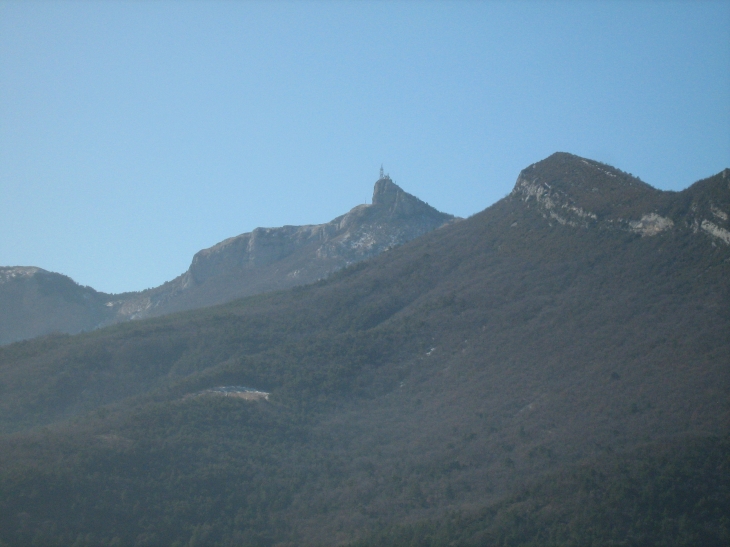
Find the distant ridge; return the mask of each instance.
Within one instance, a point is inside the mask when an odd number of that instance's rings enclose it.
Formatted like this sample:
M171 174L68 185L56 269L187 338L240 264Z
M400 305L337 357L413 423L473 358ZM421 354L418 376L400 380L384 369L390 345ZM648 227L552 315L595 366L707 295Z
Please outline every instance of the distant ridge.
M361 205L325 224L271 228L261 228L226 240L195 255L188 271L168 284L144 293L140 305L145 305L134 317L142 317L219 303L233 298L310 283L325 277L332 272L406 242L454 220L453 216L439 211L404 191L386 175L376 182L371 205Z
M325 224L258 229L228 239L196 253L188 270L180 276L158 287L143 291L111 295L78 285L66 276L31 267L0 268L0 344L56 332L71 334L123 321L213 305L244 296L311 283L353 263L369 258L455 220L452 215L440 212L402 189L382 173L374 187L372 204L359 206Z
M108 296L89 287L80 286L69 277L34 267L0 267L0 344L56 332L72 333L91 329L111 318L111 309L107 306Z
M459 219L435 209L402 189L383 172L374 186L372 204L359 206L325 224L258 229L225 240L195 254L187 272L160 286L143 291L111 295L78 285L66 276L32 267L0 267L0 344L56 332L72 334L132 319L138 319L218 304L237 298L314 282L353 263L372 257ZM551 224L587 229L616 230L648 237L678 231L710 239L713 245L730 245L730 168L696 183L681 192L659 191L635 177L609 165L563 152L558 152L524 169L519 175L510 196L537 210Z

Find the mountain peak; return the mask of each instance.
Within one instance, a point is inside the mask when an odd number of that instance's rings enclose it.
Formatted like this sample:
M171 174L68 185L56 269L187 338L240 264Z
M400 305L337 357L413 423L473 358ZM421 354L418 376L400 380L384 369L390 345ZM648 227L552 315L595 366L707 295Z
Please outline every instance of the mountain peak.
M542 182L548 184L553 188L576 195L586 191L592 194L598 193L607 197L606 192L613 194L620 192L627 192L636 195L657 194L657 190L631 174L625 172L603 163L564 152L557 152L544 159L531 165L520 173L520 177L539 177Z
M388 174L384 174L381 167L381 176L376 182L374 188L372 202L373 212L376 210L383 212L390 218L394 216L406 216L406 217L423 215L439 217L443 223L454 217L441 213L429 205L418 198L406 192L392 181Z
M262 292L281 289L313 282L352 263L374 256L392 247L411 240L452 221L454 216L440 212L397 186L381 168L381 176L375 184L372 205L359 205L348 212L324 224L257 229L225 240L196 254L188 271L178 278L150 292L134 310L138 316L157 315L194 307L204 300L207 305Z
M534 201L553 218L561 223L569 223L624 218L638 218L649 209L656 205L656 201L663 192L652 187L630 174L603 163L566 153L558 152L541 161L531 165L520 173L511 195L529 203Z
M730 244L730 185L727 181L730 171L726 170L712 177L697 182L682 192L663 191L656 189L630 174L605 164L566 153L556 153L528 167L521 172L510 196L523 202L526 207L536 209L548 222L577 227L599 226L605 229L629 231L645 236L654 236L674 230L687 230L710 237L713 244Z
M380 178L375 184L373 192L372 205L388 205L394 203L397 199L399 194L403 194L406 193L387 176L385 176Z

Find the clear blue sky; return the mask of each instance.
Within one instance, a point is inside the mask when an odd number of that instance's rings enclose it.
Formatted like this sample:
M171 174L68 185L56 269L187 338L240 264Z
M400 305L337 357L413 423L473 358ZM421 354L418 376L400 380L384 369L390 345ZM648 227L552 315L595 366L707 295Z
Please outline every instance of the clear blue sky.
M370 199L381 162L397 184L443 211L469 217L510 192L520 169L559 150L609 163L661 189L677 190L730 166L730 2L455 2L45 2L0 0L0 265L33 265L68 275L78 282L108 292L145 289L186 271L194 252L259 226L323 223Z

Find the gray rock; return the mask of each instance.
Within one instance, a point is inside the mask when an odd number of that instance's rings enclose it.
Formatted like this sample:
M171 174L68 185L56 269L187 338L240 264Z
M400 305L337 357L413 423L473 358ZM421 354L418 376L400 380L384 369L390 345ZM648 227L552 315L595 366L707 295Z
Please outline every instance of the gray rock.
M244 296L288 288L317 281L346 266L374 256L390 248L404 243L455 220L454 216L443 213L404 191L385 175L375 183L372 205L361 205L325 224L271 228L260 228L225 240L209 248L196 253L187 272L170 282L133 297L138 305L119 314L136 318L153 316L220 303Z
M71 334L123 321L148 317L223 303L237 298L314 282L353 263L369 258L456 220L452 215L442 213L398 187L386 174L375 183L372 205L361 205L325 224L258 229L228 239L196 253L188 270L176 278L158 287L139 292L109 295L78 285L68 277L33 267L0 268L0 345L55 332Z

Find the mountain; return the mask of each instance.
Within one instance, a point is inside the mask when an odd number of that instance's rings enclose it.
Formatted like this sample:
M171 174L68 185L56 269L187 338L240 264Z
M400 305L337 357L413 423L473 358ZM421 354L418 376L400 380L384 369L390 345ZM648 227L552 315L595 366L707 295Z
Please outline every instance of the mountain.
M482 212L344 269L316 283L191 311L122 324L74 336L55 335L0 347L0 540L7 544L200 545L726 545L730 536L729 432L730 416L730 246L725 237L730 206L730 169L679 192L661 192L610 166L560 152L521 171L512 194Z
M374 256L455 220L453 216L440 212L403 190L383 173L375 184L372 204L359 206L326 224L275 228L261 228L226 240L196 254L188 271L173 280L153 289L116 295L104 294L76 284L66 276L31 267L0 268L0 344L56 332L72 334L123 321L213 305L244 296L311 283L355 262Z
M715 177L700 182L681 193L659 191L628 174L601 163L564 154L557 154L544 162L530 166L520 174L512 194L526 202L533 202L541 209L543 218L565 225L604 230L617 230L633 232L643 236L654 236L666 231L690 229L694 233L701 232L709 236L713 243L730 244L729 218L730 200L727 192L728 170Z
M107 304L109 296L96 291L89 287L80 286L67 276L32 267L0 267L0 345L53 332L67 332L74 333L92 329L114 317Z
M239 297L288 288L317 281L342 268L402 244L453 221L453 215L442 213L401 189L388 176L381 173L381 177L375 184L371 205L361 205L325 224L274 228L261 228L226 240L196 253L187 272L162 286L113 302L122 317L143 318L220 303Z

